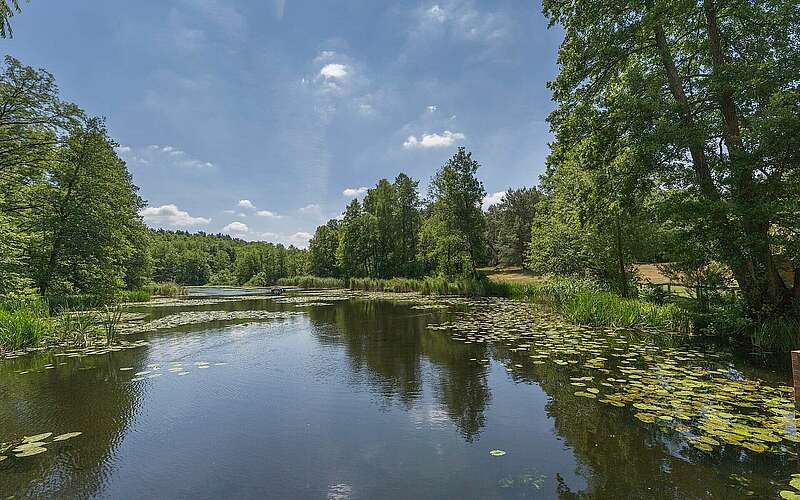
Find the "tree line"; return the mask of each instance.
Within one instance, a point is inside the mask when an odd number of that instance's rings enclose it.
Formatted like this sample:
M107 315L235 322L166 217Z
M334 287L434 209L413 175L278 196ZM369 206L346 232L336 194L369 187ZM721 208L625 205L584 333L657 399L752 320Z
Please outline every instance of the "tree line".
M383 178L366 193L362 201L355 199L348 204L341 218L331 220L317 229L309 245L310 270L315 275L325 277L417 278L430 275L449 277L476 277L478 268L487 260L487 221L482 205L486 192L477 172L480 165L465 148L460 148L431 178L427 199L422 199L418 181L401 172L393 182ZM520 245L520 241L513 241L511 232L528 242L530 235L529 229L503 231L508 245ZM500 244L492 241L491 248L495 251ZM503 207L494 212L506 214Z

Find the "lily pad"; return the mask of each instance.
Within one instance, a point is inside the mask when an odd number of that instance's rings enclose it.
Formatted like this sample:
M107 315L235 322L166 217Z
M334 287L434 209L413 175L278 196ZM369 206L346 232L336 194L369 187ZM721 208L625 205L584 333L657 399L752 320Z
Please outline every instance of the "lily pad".
M72 433L67 433L59 435L55 437L54 437L52 441L55 442L64 441L82 435L82 432L70 432Z
M48 438L48 437L52 436L53 432L47 432L49 433L44 433L32 436L27 436L23 437L23 441L29 443L41 441Z
M43 447L35 447L33 448L29 448L22 452L15 455L16 457L21 458L37 455L43 453L47 451L47 449Z
M489 454L494 457L500 457L506 455L506 452L502 450L497 449L489 451Z

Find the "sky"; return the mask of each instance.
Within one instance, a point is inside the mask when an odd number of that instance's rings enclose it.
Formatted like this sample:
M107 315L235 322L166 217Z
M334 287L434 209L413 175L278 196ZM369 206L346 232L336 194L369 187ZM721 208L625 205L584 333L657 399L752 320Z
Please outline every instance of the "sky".
M488 193L486 203L497 201L508 187L534 186L543 170L551 136L545 119L553 107L546 84L557 72L556 54L563 35L558 28L549 29L536 0L416 0L410 1L338 0L82 0L58 1L32 0L13 21L14 39L0 41L9 55L53 73L64 98L107 120L109 131L149 206L141 213L150 227L226 233L239 238L305 246L318 225L340 214L347 203L382 178L393 179L401 170L419 181L424 196L432 174L463 145L481 165L478 173Z

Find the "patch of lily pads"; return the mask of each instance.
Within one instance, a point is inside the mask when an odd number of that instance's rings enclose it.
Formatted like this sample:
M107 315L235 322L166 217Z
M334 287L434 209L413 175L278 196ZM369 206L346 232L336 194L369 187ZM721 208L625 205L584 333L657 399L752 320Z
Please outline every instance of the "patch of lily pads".
M82 432L71 432L60 434L53 437L53 432L48 432L30 436L26 436L18 440L6 443L0 443L0 462L6 461L12 457L17 458L25 458L35 456L47 452L49 447L82 435Z
M465 300L466 310L457 313L456 320L428 327L431 331L446 333L457 342L501 345L528 359L531 366L551 364L575 374L570 380L574 395L590 404L602 403L629 412L635 420L682 436L688 448L709 453L730 445L752 453L795 454L794 445L800 442L791 387L769 384L757 379L747 378L719 353L705 351L690 346L660 347L628 330L609 328L590 328L573 325L535 306L518 301L485 299L475 301ZM506 367L510 373L523 369L523 364L515 363Z
M301 312L283 311L245 310L247 311L186 311L166 316L144 323L126 331L125 333L141 333L175 328L183 326L226 321L235 321L250 320L257 321L281 319L287 319L302 314Z

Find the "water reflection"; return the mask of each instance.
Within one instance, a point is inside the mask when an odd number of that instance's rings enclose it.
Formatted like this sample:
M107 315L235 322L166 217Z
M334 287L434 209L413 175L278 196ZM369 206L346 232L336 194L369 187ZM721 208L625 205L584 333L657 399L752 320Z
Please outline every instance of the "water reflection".
M305 311L305 315L286 320L262 322L238 321L186 326L148 335L149 347L81 358L58 358L46 353L0 362L0 439L37 433L83 431L84 435L42 455L0 464L0 493L22 497L128 497L347 498L730 498L771 496L792 471L792 457L750 453L724 446L715 454L699 452L665 430L633 420L629 412L575 396L570 377L586 375L579 366L533 365L529 356L503 343L459 342L426 327L453 319L452 311L414 309L407 303L353 300L309 307L263 299L193 305L190 301L166 307L139 309L154 318L188 310L239 310ZM202 361L226 363L215 370L193 370L184 378L166 372L162 378L131 383L131 375L157 363ZM487 451L498 448L509 452L505 457L491 458Z

